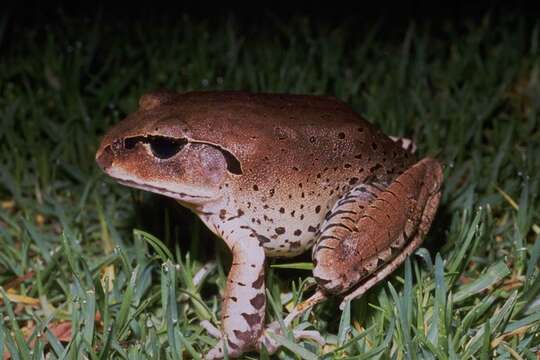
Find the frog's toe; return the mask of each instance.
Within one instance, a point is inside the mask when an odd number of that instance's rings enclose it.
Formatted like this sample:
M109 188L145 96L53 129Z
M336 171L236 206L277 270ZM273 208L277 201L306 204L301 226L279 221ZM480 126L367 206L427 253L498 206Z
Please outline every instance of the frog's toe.
M224 342L222 337L215 346L205 355L204 360L212 360L223 359L225 356L225 347ZM235 346L230 341L226 348L228 358L236 358L240 356L244 351L239 351L239 348Z
M303 339L310 340L317 342L320 346L322 346L326 345L326 341L325 340L319 332L315 330L294 330L293 333L295 340Z
M263 344L269 354L273 354L279 349L280 345L275 339L274 335L278 335L283 336L283 333L278 322L273 322L266 327L258 347L259 351ZM293 330L293 336L295 341L303 339L311 340L318 343L319 345L324 346L326 343L324 339L318 331L314 330Z
M223 342L220 340L217 345L213 348L207 353L206 354L204 358L205 360L209 360L224 359Z

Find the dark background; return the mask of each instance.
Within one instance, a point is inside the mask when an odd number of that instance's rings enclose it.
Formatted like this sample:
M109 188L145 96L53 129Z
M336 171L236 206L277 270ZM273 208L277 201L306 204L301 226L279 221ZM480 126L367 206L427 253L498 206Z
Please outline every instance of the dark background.
M240 24L264 27L266 22L293 16L307 16L319 22L329 24L338 24L345 21L362 27L376 21L383 21L385 28L392 30L398 30L412 21L436 25L443 22L462 23L480 20L487 14L494 18L503 18L510 14L517 14L532 21L540 14L534 2L520 1L492 1L404 1L400 2L382 1L365 1L337 2L333 1L293 2L258 1L229 3L221 2L196 1L160 2L153 1L141 2L107 2L103 1L78 3L73 1L32 2L16 1L9 1L5 3L3 12L8 21L8 31L18 32L30 27L55 24L65 18L93 19L98 16L101 21L112 22L131 21L153 23L172 22L183 14L188 14L196 19L211 19L226 16L232 17Z

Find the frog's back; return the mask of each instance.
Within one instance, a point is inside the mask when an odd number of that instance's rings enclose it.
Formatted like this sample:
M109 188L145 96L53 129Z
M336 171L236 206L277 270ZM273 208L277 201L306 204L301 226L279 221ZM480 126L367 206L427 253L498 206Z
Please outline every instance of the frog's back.
M247 169L256 169L259 174L266 168L270 170L287 165L289 169L296 171L308 167L313 170L340 167L347 173L349 168L357 169L367 166L376 170L380 166L382 171L401 170L411 161L406 161L407 154L387 136L356 113L345 103L333 97L304 95L260 94L241 92L192 92L178 95L174 103L175 112L184 124L188 137L201 141L207 141L225 147L238 157ZM386 162L392 163L388 168L384 168Z
M220 140L224 140L224 132L239 127L245 131L225 137L233 142L243 142L237 137L246 137L242 140L249 140L249 136L259 136L264 135L273 140L277 127L298 131L311 127L331 129L338 125L365 125L370 126L370 124L361 119L347 104L333 97L325 96L261 93L253 93L234 91L225 91L221 92L191 92L178 95L173 105L179 109L178 114L188 123L193 123L193 128L198 127L209 137L214 131Z

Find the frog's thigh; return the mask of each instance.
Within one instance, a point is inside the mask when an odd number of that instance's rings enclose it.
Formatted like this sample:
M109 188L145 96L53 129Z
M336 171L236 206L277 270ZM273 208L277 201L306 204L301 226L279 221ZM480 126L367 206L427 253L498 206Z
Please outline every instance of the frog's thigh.
M428 157L418 162L399 176L385 189L381 189L367 197L362 190L367 185L359 185L346 194L334 207L321 228L321 232L313 249L314 268L313 273L322 289L330 293L343 293L398 256L408 243L420 233L422 237L428 229L437 207L442 179L442 170L438 162ZM394 268L400 264L393 264Z
M265 317L265 289L264 268L265 258L264 249L254 237L246 237L232 243L231 248L233 256L233 262L228 277L223 301L221 318L222 322L222 338L214 348L207 354L206 359L221 359L224 355L224 343L226 343L228 355L235 358L244 352L255 349L263 332Z

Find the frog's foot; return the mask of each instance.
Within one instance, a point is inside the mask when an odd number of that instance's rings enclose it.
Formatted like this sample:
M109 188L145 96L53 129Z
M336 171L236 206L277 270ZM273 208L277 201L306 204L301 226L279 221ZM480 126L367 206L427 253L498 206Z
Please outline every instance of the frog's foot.
M263 345L269 354L275 353L280 347L277 341L275 340L274 335L284 336L280 326L278 322L273 322L268 325L265 330L262 337L258 347L259 351ZM314 330L293 330L292 334L295 341L303 339L311 340L318 343L319 345L324 346L326 342L319 332Z
M327 300L327 295L319 288L311 297L299 304L295 306L291 312L287 316L284 321L285 326L290 326L295 319L310 309L314 306Z
M387 187L383 188L376 184L360 184L340 199L327 217L313 250L313 255L315 267L313 273L321 289L327 293L340 294L349 291L359 283L365 282L346 299L348 300L359 296L396 269L421 243L430 226L440 200L440 186L442 182L442 168L436 160L425 158L414 165L401 174Z
M217 265L215 261L208 261L200 268L192 278L192 284L197 288L201 285L208 275L210 274L216 269ZM181 294L179 300L182 303L188 302L190 298L187 294Z
M414 154L415 153L417 148L416 145L413 140L406 138L391 136L390 137L391 139L405 150L412 154Z
M217 263L214 261L208 261L202 266L192 278L192 282L195 287L198 287L206 278L210 273L212 273L217 266Z
M214 326L211 322L207 320L204 320L200 322L200 326L211 336L215 338L221 339L222 336L221 333L218 328Z
M274 337L276 335L283 336L283 333L278 322L273 322L266 327L261 337L260 337L252 350L262 351L260 349L264 346L269 355L273 354L281 347ZM214 329L217 330L212 324L210 329L204 328L213 336L221 339L218 343L205 357L206 360L215 359L221 359L224 357L225 347L220 333L215 333ZM293 333L294 340L308 339L318 343L319 345L324 346L326 343L324 339L317 330L294 330ZM227 356L232 358L240 356L246 349L239 351L228 341L227 352Z

